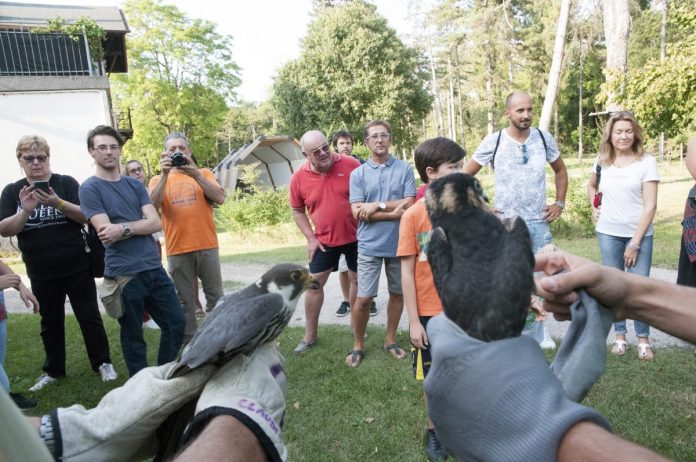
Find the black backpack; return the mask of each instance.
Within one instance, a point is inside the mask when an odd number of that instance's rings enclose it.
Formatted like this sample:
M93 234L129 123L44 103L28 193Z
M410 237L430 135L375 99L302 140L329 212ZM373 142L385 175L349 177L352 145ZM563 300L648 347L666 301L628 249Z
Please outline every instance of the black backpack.
M494 169L494 162L495 158L499 145L502 133L502 130L500 130L497 138L495 147L493 152L493 156L490 163L491 163L491 168ZM540 129L536 128L541 138L546 153L548 156L548 150L546 142L544 137L543 134Z

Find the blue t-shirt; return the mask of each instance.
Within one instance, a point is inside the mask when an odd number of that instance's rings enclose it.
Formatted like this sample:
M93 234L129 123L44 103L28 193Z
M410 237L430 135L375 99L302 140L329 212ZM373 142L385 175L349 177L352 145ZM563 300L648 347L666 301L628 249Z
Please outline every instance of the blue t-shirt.
M559 156L557 145L551 134L544 130L543 134L546 145L546 151L538 129L532 128L529 136L524 143L519 143L508 136L506 128L501 131L500 142L495 157L495 179L494 183L495 197L495 207L501 209L506 218L517 215L525 221L534 222L544 221L541 213L546 206L546 163L555 162ZM487 165L492 159L499 132L495 132L487 136L479 146L471 159L483 166Z
M352 172L350 179L350 203L363 202L386 202L416 196L415 178L413 170L408 163L397 159L390 155L384 164L379 164L370 159ZM398 243L399 221L385 221L369 222L359 221L357 233L358 243L358 253L365 255L379 257L395 257Z
M92 217L99 214L107 214L111 223L116 224L137 221L143 219L142 207L152 203L143 184L133 178L123 176L117 181L108 181L93 176L88 179L79 188L80 207L82 212L88 220ZM133 236L110 245L105 245L105 276L113 277L118 276L131 275L161 267L161 260L155 242L149 234L144 236Z

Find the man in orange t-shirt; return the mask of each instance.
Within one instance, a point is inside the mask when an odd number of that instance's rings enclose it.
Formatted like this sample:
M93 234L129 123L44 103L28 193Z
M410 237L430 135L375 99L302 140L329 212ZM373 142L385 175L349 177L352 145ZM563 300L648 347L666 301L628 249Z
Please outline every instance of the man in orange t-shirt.
M184 342L190 340L197 328L195 313L195 300L198 295L195 291L196 279L200 278L207 304L207 311L211 311L223 293L217 236L213 216L212 204L223 204L225 197L224 189L218 184L210 170L206 168L198 168L191 152L188 140L183 133L175 132L168 135L163 142L165 150L160 157L161 174L151 178L149 185L152 204L161 211L169 271L178 292L186 318Z
M428 321L442 312L442 305L434 284L432 271L427 258L427 246L430 239L432 229L423 198L405 211L400 221L397 256L401 257L401 277L403 296L409 322L409 332L413 350L413 372L416 379L423 382L430 366L430 346L426 330ZM422 180L427 184L431 181L457 171L461 171L465 151L455 142L446 138L440 137L424 141L415 150L414 157L416 168ZM425 450L430 460L445 460L446 454L435 435L433 422L428 417L428 423L425 441Z

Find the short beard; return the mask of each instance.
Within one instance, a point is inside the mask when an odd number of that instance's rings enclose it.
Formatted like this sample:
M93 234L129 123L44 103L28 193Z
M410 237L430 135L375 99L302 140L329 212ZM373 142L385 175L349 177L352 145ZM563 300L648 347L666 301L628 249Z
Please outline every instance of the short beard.
M516 121L511 120L511 122L516 129L520 131L524 131L528 129L531 125L531 120L527 122L523 122L528 125L525 127L523 127L520 123L514 122Z

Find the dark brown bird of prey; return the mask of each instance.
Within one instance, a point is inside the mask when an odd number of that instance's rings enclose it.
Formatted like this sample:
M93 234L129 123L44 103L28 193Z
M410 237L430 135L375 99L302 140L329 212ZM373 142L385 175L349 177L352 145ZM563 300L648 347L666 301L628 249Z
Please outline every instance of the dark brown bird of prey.
M433 229L427 252L435 283L446 316L471 336L484 341L491 341L520 335L528 312L533 285L534 257L531 248L531 239L524 221L518 217L501 221L488 206L487 198L478 180L468 174L454 173L441 178L429 185L425 198L426 206Z
M248 353L258 346L277 338L290 321L300 295L307 289L319 289L319 283L305 267L293 264L278 264L266 272L259 280L239 291L223 296L199 328L189 344L185 348L176 366L171 369L168 378L179 376L201 365L212 363L221 365L235 355Z

